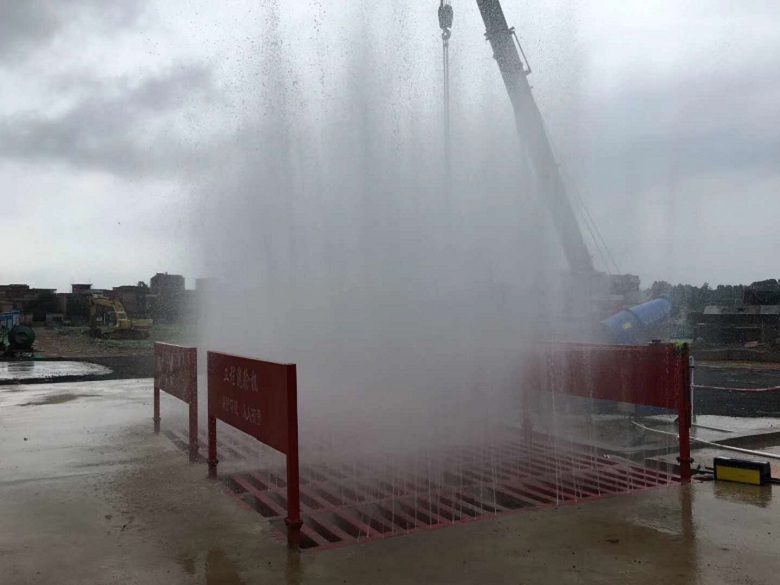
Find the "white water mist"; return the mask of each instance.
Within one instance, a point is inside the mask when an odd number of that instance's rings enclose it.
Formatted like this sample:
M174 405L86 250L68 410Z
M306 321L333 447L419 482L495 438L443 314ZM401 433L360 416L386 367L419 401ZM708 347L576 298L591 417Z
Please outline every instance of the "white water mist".
M203 229L196 241L206 275L214 279L201 316L202 347L269 360L298 363L302 436L312 429L329 429L405 448L432 437L459 440L515 416L519 402L519 373L524 345L544 338L559 307L550 275L565 267L545 209L530 189L510 108L487 44L473 43L483 54L458 62L458 46L453 39L453 190L445 193L439 39L435 29L428 38L408 22L417 9L401 5L352 9L352 29L331 25L331 36L314 34L308 51L300 52L294 23L284 21L283 4L265 3L259 52L246 62L245 74L257 82L253 94L245 95L236 139L226 146L225 169L200 190ZM462 17L471 19L475 37L480 29L477 13ZM395 23L392 35L382 23ZM326 28L329 13L319 14Z

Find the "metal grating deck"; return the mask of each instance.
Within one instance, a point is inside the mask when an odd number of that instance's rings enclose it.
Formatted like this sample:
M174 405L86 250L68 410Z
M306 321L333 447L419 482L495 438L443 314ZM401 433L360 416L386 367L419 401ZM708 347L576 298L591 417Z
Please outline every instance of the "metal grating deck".
M326 548L388 537L420 530L442 527L535 508L568 504L612 495L679 483L678 476L620 460L604 458L570 444L564 448L538 439L529 444L517 439L486 447L467 447L441 454L433 460L429 455L401 465L354 463L301 465L302 548ZM274 525L282 536L286 511L285 469L280 467L223 475L222 479L234 494ZM223 461L252 458L253 450L235 437L220 441L220 457ZM186 433L166 431L165 435L186 451Z

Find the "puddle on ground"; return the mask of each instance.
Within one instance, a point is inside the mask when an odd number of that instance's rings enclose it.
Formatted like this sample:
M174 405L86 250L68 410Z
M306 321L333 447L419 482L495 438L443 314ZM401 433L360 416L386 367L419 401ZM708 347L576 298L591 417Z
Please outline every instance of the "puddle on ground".
M223 551L218 549L213 549L208 552L205 565L205 579L206 585L245 585L245 583L240 577L234 566Z
M50 405L67 403L82 397L88 397L97 396L94 394L79 394L63 393L61 394L55 394L49 395L36 402L29 402L18 405L21 406L29 406Z
M205 559L204 567L205 585L247 585L245 581L241 578L233 563L225 552L220 549L209 549ZM288 585L300 585L302 576L299 552L288 551L288 556L285 568L285 579ZM185 556L176 559L179 564L187 575L196 576L198 566L197 557Z
M758 486L722 481L716 481L714 487L714 494L717 499L734 503L754 506L762 508L766 508L770 506L772 499L772 485Z
M59 378L64 377L97 376L103 376L111 373L110 369L101 365L84 362L64 361L15 361L13 362L0 362L0 381L12 382L22 382L31 380Z

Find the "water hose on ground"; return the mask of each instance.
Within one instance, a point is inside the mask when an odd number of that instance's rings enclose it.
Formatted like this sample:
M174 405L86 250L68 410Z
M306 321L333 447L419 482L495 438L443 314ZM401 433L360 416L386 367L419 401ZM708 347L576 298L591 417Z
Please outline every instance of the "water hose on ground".
M703 385L692 385L692 389L716 390L720 391L737 392L763 392L780 391L780 386L776 386L763 388L748 388L726 387Z
M711 430L719 432L729 433L733 433L734 431L706 425L696 424L692 423L691 426L696 428L700 428L708 430Z
M755 456L778 460L780 460L780 454L757 451L736 447L725 445L691 437L691 441L723 450L732 451ZM631 421L633 425L644 430L656 433L673 436L679 440L679 436L675 433L651 428L636 422L637 421Z

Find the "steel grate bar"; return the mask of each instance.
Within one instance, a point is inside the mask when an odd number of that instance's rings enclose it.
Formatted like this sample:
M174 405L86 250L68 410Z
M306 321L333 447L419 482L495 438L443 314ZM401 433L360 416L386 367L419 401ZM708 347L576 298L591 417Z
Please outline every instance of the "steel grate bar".
M302 547L322 549L402 534L414 531L457 524L513 512L583 501L600 497L679 483L679 477L666 471L649 468L621 459L607 458L565 441L554 443L537 439L528 443L510 437L507 441L483 446L472 446L406 461L406 465L351 462L319 463L301 467L301 500L304 522ZM224 476L223 480L237 496L243 499L281 531L286 513L286 477L284 468L272 466ZM260 457L260 450L248 448L240 435L225 433L226 439L220 441L220 458L245 462L247 466ZM165 430L163 434L184 451L187 447L186 432Z

